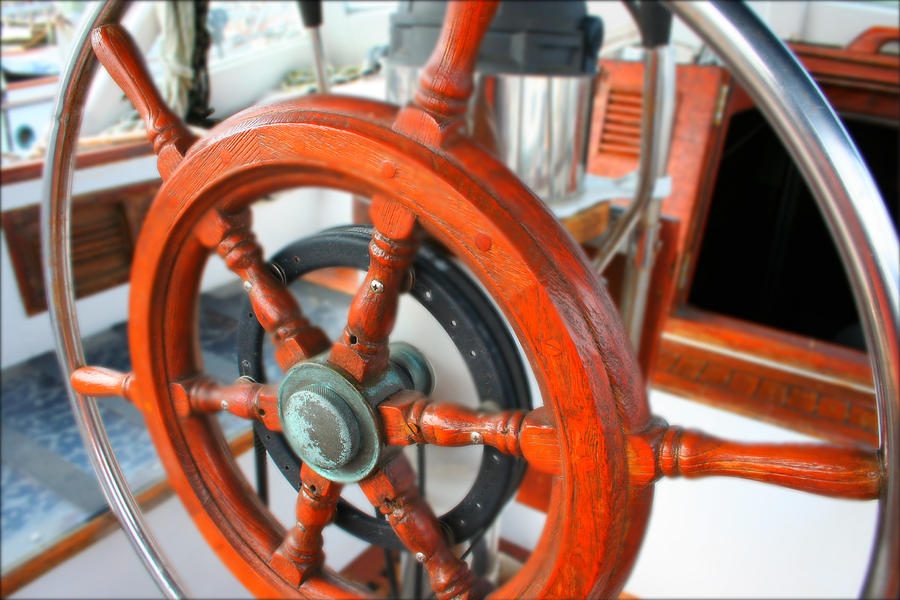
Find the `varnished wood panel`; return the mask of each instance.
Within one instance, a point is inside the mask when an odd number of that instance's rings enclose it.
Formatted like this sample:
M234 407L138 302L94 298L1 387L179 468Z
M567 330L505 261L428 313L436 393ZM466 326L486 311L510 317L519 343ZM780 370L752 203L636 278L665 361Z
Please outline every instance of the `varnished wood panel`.
M665 323L666 337L661 340L653 377L653 384L691 398L832 440L865 445L875 444L875 416L870 374L863 354L722 317L687 310L684 305L705 224L710 195L730 116L754 107L747 93L733 82L727 72L719 68L679 65L676 116L668 173L672 176L673 194L664 201L663 213L682 221L676 253L676 291L669 306L684 311L680 318L671 318ZM828 48L802 44L790 44L838 111L895 120L900 117L900 58L863 52L858 49ZM595 106L588 169L593 173L615 178L637 168L637 156L602 139L609 128L604 121L611 115L619 122L623 116L610 109L610 99L640 93L643 64L608 60L603 65ZM678 336L712 345L702 347L676 342ZM606 273L615 288L615 263ZM733 357L735 347L747 355L746 360ZM648 357L641 355L642 368ZM880 32L881 41L888 33Z
M675 219L665 217L660 220L658 235L658 248L650 278L638 359L642 374L646 379L652 373L659 353L663 329L666 323L674 295L677 279L678 260L677 241L679 233L683 227L681 222Z
M900 28L874 27L861 34L845 48L835 48L791 42L790 47L819 84L831 104L840 112L879 117L896 122L900 117L900 56L879 53L880 47L889 41L900 41Z
M661 345L659 358L653 376L653 386L719 408L736 412L831 441L869 447L877 446L877 424L871 378L864 354L846 349L719 316L693 311L688 316L670 318Z
M138 140L111 144L100 147L82 149L76 156L76 168L82 169L153 154L153 146L148 140ZM44 163L43 159L26 160L5 166L0 170L0 179L4 185L26 181L40 179Z
M159 181L155 180L74 197L72 212L72 256L75 284L75 295L79 298L93 294L128 281L134 246L142 222L151 201L159 186ZM41 256L39 205L32 205L2 212L2 225L26 314L33 315L46 310L46 304Z

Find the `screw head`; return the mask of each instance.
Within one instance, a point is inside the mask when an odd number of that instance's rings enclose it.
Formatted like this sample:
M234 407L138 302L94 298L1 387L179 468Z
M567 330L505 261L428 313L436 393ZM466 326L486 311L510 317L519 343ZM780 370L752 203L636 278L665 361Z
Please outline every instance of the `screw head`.
M389 179L393 177L396 173L396 166L393 162L389 161L384 161L381 166L380 171L381 174L384 178Z
M249 292L252 288L253 287L253 283L248 280L243 282L243 288L247 291Z
M229 402L226 400L222 400L221 405L221 406L223 410L227 410L229 407Z
M473 432L470 434L470 438L473 444L483 444L483 437L481 433L477 432Z
M373 279L370 285L371 289L374 294L379 294L383 293L384 289L384 284L377 279Z
M424 563L426 558L426 555L422 552L417 552L415 556L416 560L420 563Z

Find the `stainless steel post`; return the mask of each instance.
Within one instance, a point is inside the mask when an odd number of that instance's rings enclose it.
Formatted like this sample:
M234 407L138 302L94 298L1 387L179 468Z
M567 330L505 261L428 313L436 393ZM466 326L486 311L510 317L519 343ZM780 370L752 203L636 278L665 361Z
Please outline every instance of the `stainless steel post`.
M82 114L89 87L98 65L89 42L90 30L99 25L118 22L125 7L124 3L108 0L97 7L80 32L73 47L79 49L71 57L61 78L59 93L51 124L51 132L43 171L42 244L44 277L47 284L47 305L56 338L57 355L76 421L103 494L143 563L163 594L169 598L185 597L184 589L147 526L112 450L95 399L75 393L68 380L74 370L85 365L74 300L70 245L71 187Z
M647 207L637 215L637 224L629 244L620 306L624 326L634 349L638 353L644 323L650 277L655 258L658 227L663 197L654 197L653 191L657 180L665 175L667 166L674 120L674 113L676 78L674 57L671 44L645 48L642 135L638 189L632 207ZM606 262L617 250L612 248ZM653 112L651 119L646 117L649 111Z
M328 93L330 86L325 67L324 53L321 33L322 17L322 0L299 0L298 4L301 15L301 19L310 37L313 53L314 70L317 83L318 93Z
M324 52L320 26L316 26L307 28L310 38L313 51L314 67L318 90L319 93L329 93L330 86L326 71L324 59Z
M671 116L667 119L666 115L674 115L674 60L668 46L660 46L645 50L644 89L642 103L642 131L638 172L638 185L634 200L603 239L595 257L593 263L598 272L602 272L634 229L641 215L646 212L652 198L657 178L665 172L672 127ZM671 81L666 71L671 71ZM669 99L662 94L670 94Z

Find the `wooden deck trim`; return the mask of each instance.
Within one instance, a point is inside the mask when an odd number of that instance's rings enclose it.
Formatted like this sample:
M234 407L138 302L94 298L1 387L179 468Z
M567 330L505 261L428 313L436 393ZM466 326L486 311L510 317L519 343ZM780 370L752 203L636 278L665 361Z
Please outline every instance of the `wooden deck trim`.
M783 363L796 369L814 371L824 378L833 378L844 381L847 386L864 388L874 392L871 368L866 353L858 350L821 341L732 317L684 305L667 319L663 335L690 338L704 343L718 345L740 353L750 353L763 359Z
M145 139L141 139L83 150L76 155L76 169L88 168L138 157L153 155L153 148L151 143ZM24 161L4 166L0 170L0 181L5 185L32 180L40 179L42 175L44 160L40 158Z

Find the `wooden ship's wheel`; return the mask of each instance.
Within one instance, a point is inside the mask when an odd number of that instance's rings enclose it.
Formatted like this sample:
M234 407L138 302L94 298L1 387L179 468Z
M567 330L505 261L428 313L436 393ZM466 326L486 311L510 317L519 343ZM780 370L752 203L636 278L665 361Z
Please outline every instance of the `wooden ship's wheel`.
M132 41L122 27L111 23L94 29L90 40L97 57L144 117L164 181L141 231L132 268L129 330L133 374L83 366L72 375L73 388L85 395L124 394L141 409L172 485L206 539L236 576L257 596L348 597L370 592L326 568L321 530L332 521L343 484L356 482L388 521L401 542L427 568L435 598L606 597L620 593L642 542L656 481L659 477L720 475L741 477L835 497L870 500L885 495L886 470L879 453L822 445L737 443L668 425L649 411L644 385L612 304L584 255L540 201L505 166L460 133L477 50L495 10L494 4L461 2L451 4L438 46L426 67L414 102L405 107L341 96L313 96L247 109L224 121L198 141L161 100ZM428 347L396 349L388 344L399 302L424 231L450 249L471 271L498 304L520 342L542 392L543 407L486 414L428 397ZM533 554L518 574L495 591L450 550L452 541L427 503L418 495L413 471L400 448L409 444L484 445L524 460L555 478L545 529ZM249 205L266 194L298 185L345 190L372 198L368 272L352 303L344 332L334 341L306 318L285 284L267 264L252 230ZM197 343L196 310L202 269L214 253L241 279L257 319L271 338L284 379L267 385L243 380L223 387L205 375ZM212 413L224 410L282 433L302 465L295 525L285 532L240 473Z

